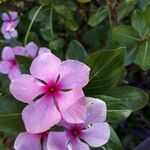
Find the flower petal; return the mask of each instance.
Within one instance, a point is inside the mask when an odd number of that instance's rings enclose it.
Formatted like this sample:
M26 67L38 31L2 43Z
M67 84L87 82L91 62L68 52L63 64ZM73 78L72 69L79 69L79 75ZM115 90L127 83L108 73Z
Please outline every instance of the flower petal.
M70 123L81 123L85 120L86 116L87 109L86 104L86 100L85 102L84 95L82 89L73 89L73 90L66 92L60 92L59 96L56 97L56 98L58 105L60 111L64 120Z
M4 21L8 21L10 19L8 14L6 13L2 13L2 20Z
M27 44L25 48L26 48L26 50L27 54L33 58L35 58L37 56L38 46L33 42L31 42Z
M10 32L12 38L17 38L18 37L18 33L17 30L14 29L14 30Z
M12 81L10 85L10 91L13 96L17 99L23 102L28 103L35 99L38 96L43 93L42 88L37 84L39 83L37 83L35 78L29 75L25 74L23 76L22 74L19 78L12 80Z
M48 136L48 140L47 145L48 150L68 150L67 144L68 142L68 140L66 136L65 132L50 132Z
M14 149L19 150L41 150L41 145L40 140L41 136L34 134L33 134L26 132L22 132L24 133L20 133L17 137L14 144Z
M26 51L25 53L25 48L21 46L17 46L13 48L13 50L15 54L16 55L27 56Z
M16 79L16 78L20 77L21 73L18 66L16 65L14 65L11 69L8 76L9 76L10 80Z
M4 38L8 40L9 40L13 37L11 37L11 33L9 32L7 32L3 34Z
M39 50L38 55L40 55L46 53L50 53L52 51L50 49L43 47L42 46Z
M85 143L82 142L78 139L74 139L76 140L72 140L69 146L70 146L71 150L90 150L89 146Z
M42 54L35 58L32 63L30 69L31 74L35 77L37 78L45 81L48 82L53 79L55 82L58 77L59 73L59 68L61 63L60 59L51 53L46 53Z
M10 61L1 61L0 64L0 73L7 74L10 72L12 65Z
M106 104L105 102L101 100L96 98L86 97L86 100L88 104L87 116L86 117L85 123L88 124L98 123L102 122L106 120L107 110Z
M110 129L108 123L104 122L100 123L96 123L92 125L93 126L85 130L82 130L82 134L83 133L81 137L83 139L91 146L94 147L99 147L107 143L109 139L110 135Z
M54 106L53 98L47 97L45 96L38 100L34 103L25 107L25 109L23 111L22 115L25 125L26 128L28 132L33 133L39 133L44 132L51 128L51 127L55 125L60 121L61 117L61 116L55 105Z
M15 56L12 48L11 47L7 47L7 46L3 49L2 54L2 59L7 60L11 60L15 58Z
M90 68L86 65L78 61L74 60L68 60L63 62L62 63L60 67L60 82L62 85L63 89L71 89L76 87L81 88L88 84L89 78Z
M17 19L18 15L18 13L14 11L10 12L9 13L11 20L13 20Z

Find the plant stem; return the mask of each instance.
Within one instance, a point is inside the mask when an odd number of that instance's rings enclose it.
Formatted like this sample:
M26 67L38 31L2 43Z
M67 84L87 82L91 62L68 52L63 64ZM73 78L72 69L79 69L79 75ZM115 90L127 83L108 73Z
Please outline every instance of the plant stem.
M24 47L27 43L29 34L32 26L37 16L41 9L42 9L43 5L41 5L37 10L34 15L29 26L25 36L24 43Z

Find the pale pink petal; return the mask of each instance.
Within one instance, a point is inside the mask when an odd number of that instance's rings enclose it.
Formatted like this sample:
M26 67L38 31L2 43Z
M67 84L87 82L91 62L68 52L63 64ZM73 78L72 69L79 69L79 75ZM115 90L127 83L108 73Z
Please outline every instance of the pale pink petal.
M16 20L18 16L18 13L14 11L10 11L12 12L9 12L11 20Z
M107 143L110 137L110 129L108 123L104 122L100 123L96 123L92 125L92 126L85 130L82 130L82 133L81 138L85 140L90 146L95 147L99 147Z
M14 144L14 149L17 150L41 150L41 143L40 139L41 141L41 136L34 134L33 134L26 132L22 132L24 133L20 133L17 137Z
M58 105L60 111L64 120L70 123L81 123L85 120L86 116L87 109L86 104L86 100L85 102L84 95L82 89L73 89L73 90L66 92L60 92L59 96L56 97L56 98Z
M11 93L16 99L26 103L28 103L35 99L38 96L43 93L42 89L41 88L37 82L35 78L29 75L24 75L26 74L22 75L18 78L13 80L12 81L10 85L10 91Z
M10 72L12 65L13 64L9 61L1 61L0 64L0 73L4 74L8 74Z
M40 55L46 53L50 53L52 51L50 49L43 47L42 46L39 50L38 55Z
M74 141L73 139L69 145L70 149L73 150L90 150L89 146L85 143L81 142L79 139L75 139Z
M12 38L17 38L18 37L18 33L17 30L13 29L15 30L11 31L10 32Z
M20 77L21 73L18 66L16 65L14 65L11 69L8 76L9 76L10 80L16 79L16 78Z
M4 34L7 32L7 28L8 24L9 23L5 22L2 24L1 31L1 33Z
M11 60L15 58L15 56L12 48L11 47L7 47L7 46L3 49L2 54L2 59L7 60Z
M27 44L25 48L27 53L27 54L33 58L35 58L37 56L38 46L33 42L31 42Z
M102 122L106 120L107 110L106 104L105 102L101 100L96 98L86 97L86 100L88 104L87 116L86 117L85 123L88 124L98 123Z
M4 21L8 21L10 18L8 14L6 13L2 13L2 20Z
M34 103L25 107L25 109L23 111L22 115L25 125L26 128L28 132L33 133L40 133L46 131L59 122L61 118L61 116L59 112L54 104L53 98L47 97L45 96L38 100Z
M12 38L10 32L7 32L3 34L4 38L8 40L10 40Z
M90 68L86 65L78 61L74 60L69 60L62 62L62 63L60 67L60 81L59 81L62 85L63 89L71 89L76 87L81 88L88 84L89 78Z
M69 150L67 146L68 140L66 136L65 132L50 132L48 137L48 141L47 144L48 150Z
M51 53L45 53L43 54L42 54L35 58L32 63L30 69L31 74L35 77L37 78L48 82L53 79L55 82L57 79L59 74L59 70L61 62L60 59Z
M15 54L16 55L27 56L26 52L24 47L20 46L17 46L13 48L13 50Z

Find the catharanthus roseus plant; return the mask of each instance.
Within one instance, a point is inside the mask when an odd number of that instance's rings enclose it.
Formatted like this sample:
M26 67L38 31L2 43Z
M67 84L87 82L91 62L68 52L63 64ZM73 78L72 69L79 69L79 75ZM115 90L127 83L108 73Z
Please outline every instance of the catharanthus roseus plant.
M150 57L150 6L149 1L123 0L114 1L108 0L104 1L80 0L34 0L30 1L12 0L0 0L0 24L1 28L0 41L0 145L0 149L17 150L123 150L146 150L150 148L149 132L149 107L148 102L150 90L149 91Z

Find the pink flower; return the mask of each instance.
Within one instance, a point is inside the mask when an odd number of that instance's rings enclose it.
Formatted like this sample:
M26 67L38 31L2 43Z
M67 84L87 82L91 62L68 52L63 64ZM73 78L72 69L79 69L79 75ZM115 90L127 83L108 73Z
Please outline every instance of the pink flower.
M21 71L20 73L19 67L15 58L15 54L14 53L13 48L9 47L5 47L2 52L2 59L3 59L0 63L0 73L4 74L8 74L8 75L11 80L20 76L21 75Z
M7 13L3 13L2 16L3 23L1 29L1 31L5 39L7 39L16 38L18 35L17 31L15 29L19 22L18 16L17 12L12 11L12 12Z
M47 48L43 47L39 48L34 42L32 42L28 43L25 47L18 46L14 48L14 51L16 55L28 56L27 57L29 56L33 58L34 58L39 55L45 53L52 52Z
M15 98L23 102L31 104L27 106L23 111L22 115L27 131L31 133L38 133L43 132L47 130L51 127L58 123L62 116L67 122L74 123L80 123L84 121L86 116L86 105L82 88L87 84L89 80L89 76L90 68L84 64L78 61L74 60L68 60L61 62L61 60L51 53L44 53L35 58L32 63L30 69L31 75L26 74L22 75L18 78L12 81L10 85L10 91Z
M47 150L47 140L48 134L47 132L38 134L33 134L26 132L22 132L24 133L20 133L17 137L14 144L14 149L17 150L42 150L40 149L44 150Z
M108 123L104 122L106 118L106 104L102 101L98 99L91 98L87 98L87 100L90 104L91 105L88 110L88 114L84 123L80 124L69 124L63 121L60 124L64 126L66 129L66 131L64 132L50 132L48 137L47 146L48 150L52 150L50 149L57 150L88 150L90 149L88 145L89 145L92 147L99 147L107 143L109 139L110 135L110 129ZM87 143L82 142L83 140ZM56 149L55 146L55 145L57 145ZM82 140L82 141L80 140L81 138Z

